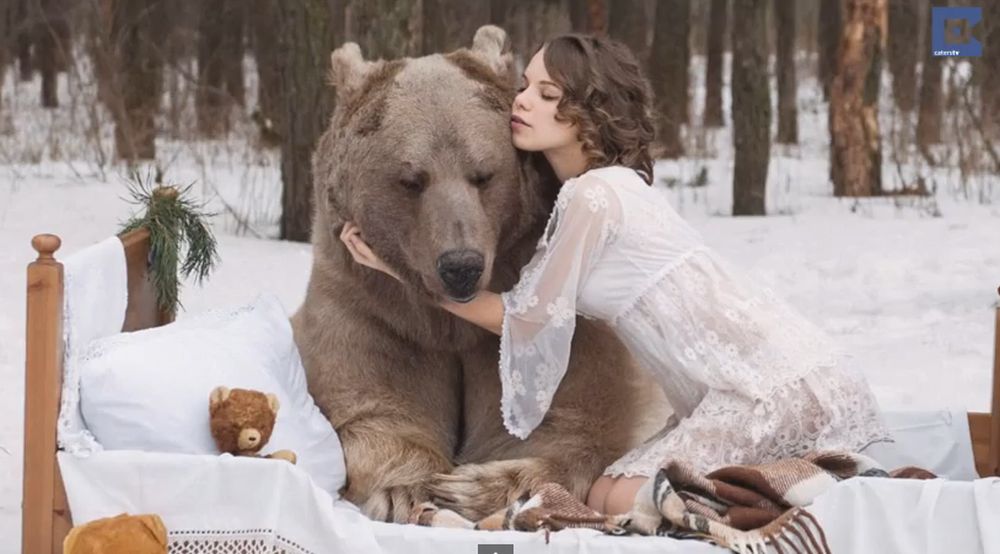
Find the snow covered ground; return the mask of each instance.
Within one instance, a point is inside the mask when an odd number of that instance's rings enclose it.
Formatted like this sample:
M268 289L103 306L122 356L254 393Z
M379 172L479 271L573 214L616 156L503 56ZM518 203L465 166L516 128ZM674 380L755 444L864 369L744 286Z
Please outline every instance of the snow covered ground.
M732 151L729 130L690 135L691 155L682 162L658 162L656 177L689 180L706 167L709 184L696 188L659 186L715 247L782 292L854 354L885 408L958 406L978 410L987 409L992 355L992 310L1000 283L1000 182L995 178L978 178L962 187L953 168L931 170L910 164L902 168L908 179L920 171L936 180L937 190L933 198L849 200L832 199L827 181L826 111L811 80L800 79L800 147L773 147L768 186L768 217L736 218L728 216L731 201ZM34 258L29 239L38 232L60 234L63 256L111 235L133 207L126 203L121 168L97 165L94 140L85 141L88 101L79 99L50 115L37 107L37 86L16 85L8 78L0 118L0 554L19 552L22 442L25 266ZM195 189L219 212L232 208L254 231L238 233L231 214L216 218L221 264L204 288L186 287L182 297L188 312L244 302L260 291L276 292L290 312L302 301L311 261L310 246L255 237L272 235L280 196L279 171L274 154L262 153L237 138L215 143L161 142L161 159L166 161L168 178L180 183L196 182ZM897 182L895 169L888 159L884 171L887 187ZM110 130L105 121L99 126L104 148L111 151ZM699 86L703 75L699 60L692 72ZM79 83L63 82L62 99ZM692 106L701 106L702 89L694 93Z

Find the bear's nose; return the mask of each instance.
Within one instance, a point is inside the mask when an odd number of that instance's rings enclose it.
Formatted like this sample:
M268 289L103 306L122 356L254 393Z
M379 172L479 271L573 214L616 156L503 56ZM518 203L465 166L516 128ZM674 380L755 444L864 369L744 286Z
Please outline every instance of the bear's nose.
M239 434L238 441L238 446L240 450L250 450L257 447L262 438L260 432L255 429L249 428L247 429L242 429Z
M465 299L471 297L475 292L476 285L484 269L484 259L481 253L472 250L465 249L461 250L452 250L444 253L437 259L437 267L438 273L449 295L457 299Z

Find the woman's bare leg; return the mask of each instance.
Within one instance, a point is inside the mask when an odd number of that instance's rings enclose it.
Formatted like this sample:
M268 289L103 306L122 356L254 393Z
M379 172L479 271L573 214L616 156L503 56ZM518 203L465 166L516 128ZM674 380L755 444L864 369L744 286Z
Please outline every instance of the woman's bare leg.
M641 487L648 479L648 477L640 476L634 477L621 477L617 479L605 498L603 512L607 514L620 514L630 512L633 506L636 494Z
M611 491L617 479L602 474L593 484L588 494L587 505L591 508L599 512L604 512L604 505L609 492Z

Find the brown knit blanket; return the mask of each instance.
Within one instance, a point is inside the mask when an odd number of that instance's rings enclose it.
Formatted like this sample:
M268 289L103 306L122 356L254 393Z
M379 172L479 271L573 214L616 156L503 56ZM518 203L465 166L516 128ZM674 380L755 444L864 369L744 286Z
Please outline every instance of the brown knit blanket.
M495 530L552 531L574 527L592 528L611 534L661 535L704 540L741 552L768 552L769 547L776 553L829 554L829 549L822 528L804 507L838 481L857 476L870 476L925 479L936 477L925 470L909 467L887 472L875 461L863 455L841 452L818 452L763 464L728 466L702 476L682 462L670 462L639 490L633 509L628 514L606 515L590 509L556 483L545 484L506 508L477 522L468 521L450 510L441 510L426 502L414 512L412 522L423 525Z

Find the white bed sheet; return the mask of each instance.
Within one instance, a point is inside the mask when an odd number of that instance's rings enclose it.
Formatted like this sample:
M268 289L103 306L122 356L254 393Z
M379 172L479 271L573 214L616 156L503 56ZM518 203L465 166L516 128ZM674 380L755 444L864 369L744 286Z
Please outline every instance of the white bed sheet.
M347 501L337 500L315 485L306 473L283 461L217 456L148 453L133 451L103 451L83 459L60 453L59 458L75 524L123 513L156 513L162 518L170 534L171 552L224 554L242 552L247 540L254 544L252 552L272 552L271 547L290 554L437 554L443 552L477 552L479 544L513 544L517 554L543 553L598 552L629 554L720 552L718 548L703 543L656 537L611 537L589 530L573 530L550 534L550 542L546 545L544 533L497 532L436 528L373 522Z
M349 502L334 500L297 467L277 460L104 450L84 459L60 452L59 459L75 523L123 513L159 513L171 534L172 552L191 554L202 552L240 552L239 541L255 541L261 553L274 546L289 554L353 553L376 554L436 554L440 552L477 552L479 544L513 544L516 554L586 552L623 554L723 552L704 543L656 537L611 537L587 529L552 533L547 545L543 533L493 532L434 528L371 522ZM1000 553L1000 479L958 480L972 476L972 455L964 412L891 413L886 418L898 441L893 445L882 445L869 453L890 467L909 464L921 465L953 480L918 481L859 478L841 483L819 498L810 509L822 523L834 552L895 552Z

